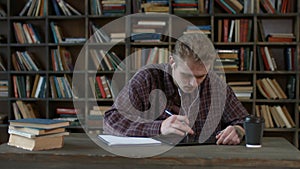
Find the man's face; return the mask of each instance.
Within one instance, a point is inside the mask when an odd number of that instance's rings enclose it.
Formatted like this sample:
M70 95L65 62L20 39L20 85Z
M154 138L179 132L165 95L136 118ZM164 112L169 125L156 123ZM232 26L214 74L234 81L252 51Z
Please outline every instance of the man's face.
M205 67L201 62L197 62L191 59L185 59L185 60L178 62L174 63L173 68L173 77L175 80L177 84L183 92L187 93L191 93L195 89L202 83L208 73L209 67Z

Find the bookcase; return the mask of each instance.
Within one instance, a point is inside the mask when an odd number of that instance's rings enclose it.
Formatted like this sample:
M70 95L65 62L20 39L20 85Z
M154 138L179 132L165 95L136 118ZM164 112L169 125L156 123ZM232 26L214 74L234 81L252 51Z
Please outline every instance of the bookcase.
M226 82L249 82L252 89L251 96L240 100L250 113L255 114L257 105L280 106L285 106L295 123L295 127L289 128L265 128L264 135L269 136L282 136L286 138L298 148L300 143L300 119L299 115L300 95L300 59L299 55L300 41L300 3L295 0L289 0L291 4L286 10L280 11L278 2L284 3L284 1L272 0L280 13L264 7L266 0L238 0L248 7L239 11L239 6L230 6L239 12L233 13L224 8L220 0L201 0L197 1L196 11L180 11L180 1L174 0L168 0L160 10L170 14L175 14L179 17L197 26L210 26L208 35L217 50L233 50L238 52L239 63L237 68L226 70ZM73 76L73 70L54 70L52 64L52 50L60 48L67 49L70 53L74 65L85 44L85 41L76 41L55 43L55 39L51 27L52 23L59 26L64 38L80 38L88 40L93 33L91 24L101 27L123 16L141 12L148 13L150 9L160 11L155 8L149 8L142 10L139 5L150 1L129 0L125 2L125 7L117 13L107 13L100 15L96 12L94 0L82 0L78 1L64 0L78 11L81 15L74 14L70 16L63 15L63 11L59 17L53 5L54 0L43 0L43 11L37 16L18 16L29 0L0 0L0 4L7 15L0 17L0 33L1 37L0 52L6 71L0 71L0 80L8 81L8 91L7 96L0 97L1 114L6 114L8 119L14 119L15 117L12 104L18 100L28 103L35 103L42 118L57 118L56 108L74 108L73 98L52 98L50 79L54 76L60 77ZM78 102L84 106L83 115L87 119L92 106L90 102L94 96L90 88L89 77L105 75L109 79L116 74L118 78L128 81L140 65L132 65L126 64L124 70L100 70L96 70L93 64L89 62L91 55L86 50L87 56L82 62L87 71L79 72L85 82L78 92L79 97L84 99ZM174 47L174 39L168 37L158 42L153 41L148 42L132 41L131 38L127 38L113 46L112 50L122 60L141 49L163 48L167 51L172 51ZM44 96L36 98L31 97L15 98L13 76L29 76L33 85L36 74L45 77L46 86ZM187 28L179 25L170 17L162 17L158 18L154 16L145 17L133 16L115 25L110 32L121 33L131 36L131 31L140 19L164 21L166 24L163 33L167 31L180 34ZM291 97L284 99L266 99L259 90L256 83L258 79L267 78L276 79L286 94L288 93L287 85L289 87L291 77L294 77L294 89ZM32 53L34 58L40 65L40 71L16 71L13 65L12 54L18 51L28 51ZM40 43L18 43L15 35L13 22L32 24L40 36ZM260 47L267 47L275 61L277 68L273 70L267 70L263 64L260 51ZM271 33L293 33L294 37L290 42L268 42L266 36ZM96 102L103 106L111 106L114 100L110 98L97 98ZM286 51L289 47L293 52L292 67L287 69ZM99 48L99 44L89 40L87 49ZM68 128L74 132L83 130L80 126L72 126ZM8 122L4 121L0 126L2 130L8 127ZM230 29L233 22L237 25L229 37ZM240 57L242 52L246 54L242 62ZM101 44L105 50L105 45L111 45L111 42ZM98 127L91 127L91 130L98 130ZM227 34L225 39L224 28ZM266 35L261 36L262 32ZM137 57L134 59L142 59Z

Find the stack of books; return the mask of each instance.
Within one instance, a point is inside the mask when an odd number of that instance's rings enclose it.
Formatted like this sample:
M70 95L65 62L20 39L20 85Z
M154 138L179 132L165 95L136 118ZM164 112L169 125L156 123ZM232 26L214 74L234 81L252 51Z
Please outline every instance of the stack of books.
M34 118L25 118L27 119L11 120L10 121L8 132L10 135L8 145L32 151L39 150L47 150L52 149L59 148L63 147L64 140L64 136L69 134L69 132L66 132L64 127L69 126L69 122L65 121L48 119Z
M196 0L175 0L173 4L172 3L174 14L179 15L187 15L185 14L195 15L199 13L198 8L198 1ZM199 3L201 3L200 0ZM204 6L203 3L202 6Z
M102 14L106 16L119 15L124 15L126 11L126 2L123 0L103 0L101 1L102 7Z
M211 25L189 25L191 26L187 26L185 33L184 31L183 34L194 33L203 33L209 35L211 34Z
M74 108L67 108L63 107L60 107L56 108L56 113L58 117L59 118L55 118L53 119L58 120L68 121L70 122L70 126L80 126L79 120L77 116L77 115L79 112L79 110Z
M239 67L239 56L238 50L234 49L217 49L217 51L219 58L216 59L214 67L215 70L224 70L225 72L228 71L238 71Z
M269 33L267 36L267 41L270 42L293 42L296 38L294 34L292 33Z
M8 97L8 81L6 80L0 80L0 97Z
M169 13L169 4L168 0L146 0L144 4L143 2L142 5L141 5L144 10L145 13Z
M250 81L232 81L227 84L231 87L235 94L238 99L250 99L252 95L253 91L253 87Z

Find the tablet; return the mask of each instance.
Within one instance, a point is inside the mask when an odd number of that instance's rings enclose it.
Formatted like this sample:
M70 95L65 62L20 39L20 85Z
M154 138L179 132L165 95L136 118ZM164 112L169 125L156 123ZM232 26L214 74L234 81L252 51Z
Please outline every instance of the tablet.
M155 137L154 139L161 141L163 143L173 146L187 146L204 145L213 145L217 143L214 141L208 141L201 143L198 142L198 140L192 141L187 141L186 138L183 138L177 135L176 136L172 135L166 135L168 136L163 136Z

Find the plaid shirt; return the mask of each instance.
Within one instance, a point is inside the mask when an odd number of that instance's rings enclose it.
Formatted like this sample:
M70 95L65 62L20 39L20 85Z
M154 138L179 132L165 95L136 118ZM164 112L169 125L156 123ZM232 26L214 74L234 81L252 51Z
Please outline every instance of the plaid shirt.
M104 122L104 132L116 135L137 136L151 137L159 135L162 121L170 116L161 109L161 106L175 114L187 114L187 112L197 112L192 116L188 115L190 122L194 122L191 127L195 131L195 135L188 135L188 141L194 141L199 140L199 136L206 133L209 137L205 137L204 141L209 142L215 142L215 137L217 132L225 128L229 125L240 125L242 126L244 119L248 114L246 110L238 100L230 87L227 86L214 72L210 71L208 75L199 87L197 98L198 100L194 106L190 106L191 102L187 96L183 99L171 75L171 66L168 64L161 64L153 66L156 68L145 68L136 73L130 81L128 86L123 89L119 94L112 108L105 113ZM151 91L158 89L164 92L166 99L166 106L162 97L155 98L154 100L158 105L153 106L152 109L149 99ZM153 120L148 120L140 121L139 115ZM139 110L139 114L133 113L133 109ZM223 89L224 94L223 98L219 95ZM133 104L131 108L127 108L129 104ZM118 105L122 105L120 109Z

